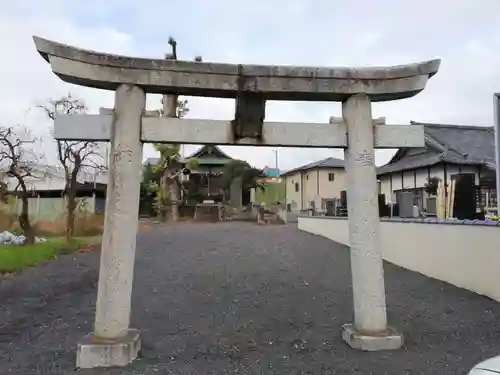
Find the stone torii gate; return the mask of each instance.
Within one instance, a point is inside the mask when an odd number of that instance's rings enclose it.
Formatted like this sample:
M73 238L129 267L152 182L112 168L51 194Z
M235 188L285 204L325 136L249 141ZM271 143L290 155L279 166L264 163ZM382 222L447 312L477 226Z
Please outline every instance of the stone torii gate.
M379 241L379 221L374 148L424 147L424 132L421 126L386 125L384 121L372 120L371 103L412 97L424 89L427 82L439 69L440 60L383 68L314 68L310 67L242 65L136 58L92 52L34 37L37 50L51 66L53 72L64 81L79 85L115 91L114 111L103 111L101 115L71 115L58 117L55 121L55 139L111 141L110 168L94 330L79 343L77 353L77 366L82 368L116 366L125 366L137 357L141 344L139 331L129 327L142 157L142 142L261 146L344 148L348 183L348 212L354 305L354 323L342 326L342 336L351 347L363 350L398 349L402 344L402 335L387 324L383 263ZM235 119L230 121L179 119L153 115L145 111L146 93L231 98L236 98ZM329 123L296 123L264 122L266 100L342 101L342 118Z

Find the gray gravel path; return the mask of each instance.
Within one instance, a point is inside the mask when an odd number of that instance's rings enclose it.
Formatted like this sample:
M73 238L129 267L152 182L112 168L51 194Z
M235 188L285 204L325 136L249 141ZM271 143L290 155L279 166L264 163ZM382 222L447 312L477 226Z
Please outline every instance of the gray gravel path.
M142 358L126 369L91 370L79 371L83 374L367 374L393 375L416 374L456 375L465 374L477 362L500 353L500 305L486 298L390 265L385 264L389 318L391 323L405 333L406 348L393 352L361 353L350 349L340 340L339 327L352 319L352 300L348 249L326 239L300 232L292 226L263 226L235 222L220 224L181 224L142 233L139 237L134 287L133 326L142 330L144 351ZM0 374L74 374L75 342L92 329L99 253L95 252L64 257L55 262L27 270L11 279L0 281Z

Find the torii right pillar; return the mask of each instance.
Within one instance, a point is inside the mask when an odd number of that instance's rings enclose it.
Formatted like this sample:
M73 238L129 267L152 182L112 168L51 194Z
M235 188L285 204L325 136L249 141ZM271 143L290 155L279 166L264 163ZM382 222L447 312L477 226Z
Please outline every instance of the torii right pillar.
M371 101L367 94L356 94L342 103L342 115L347 128L348 140L348 146L344 152L345 165L347 174L347 197L353 297L354 301L354 323L343 325L342 337L353 348L369 351L397 349L403 344L403 336L387 324L383 261L379 240L379 220L378 197L376 169L374 161L374 129L371 111Z

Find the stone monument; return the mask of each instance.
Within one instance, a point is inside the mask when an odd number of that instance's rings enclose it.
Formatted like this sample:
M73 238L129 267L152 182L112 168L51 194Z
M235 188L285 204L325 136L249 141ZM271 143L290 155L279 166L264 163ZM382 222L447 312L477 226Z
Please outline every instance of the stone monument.
M348 181L348 205L354 304L354 323L343 326L342 336L350 346L363 350L397 349L402 343L402 336L387 324L383 265L379 239L379 223L374 148L424 147L423 126L388 125L372 118L371 103L412 97L424 89L429 78L437 73L441 61L433 60L421 63L383 68L331 68L226 64L124 57L79 49L40 38L34 37L36 48L58 77L67 82L79 85L115 91L115 104L113 112L100 115L68 115L55 118L55 139L111 141L110 169L106 205L105 229L103 236L94 332L82 340L77 349L77 366L84 368L126 365L135 359L140 349L140 333L129 327L143 142L288 147L344 148ZM231 121L199 120L148 116L145 107L146 93L229 98L236 98L235 118ZM342 118L328 123L296 123L264 122L265 104L269 100L342 101Z
M242 206L242 179L241 177L238 177L234 178L230 186L230 193L229 191L230 199L230 205L231 207L240 209Z

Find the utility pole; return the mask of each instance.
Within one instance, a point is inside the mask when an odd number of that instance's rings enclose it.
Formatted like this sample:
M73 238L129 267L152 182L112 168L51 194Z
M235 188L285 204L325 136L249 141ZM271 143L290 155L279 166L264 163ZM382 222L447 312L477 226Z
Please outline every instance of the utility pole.
M274 150L275 156L275 167L278 173L278 178L280 174L279 172L278 159L278 150L276 150L278 149Z
M278 150L276 149L272 151L275 153L275 168L277 172L276 180L275 197L276 202L279 202L279 192L278 183L280 175L279 171L278 160Z

